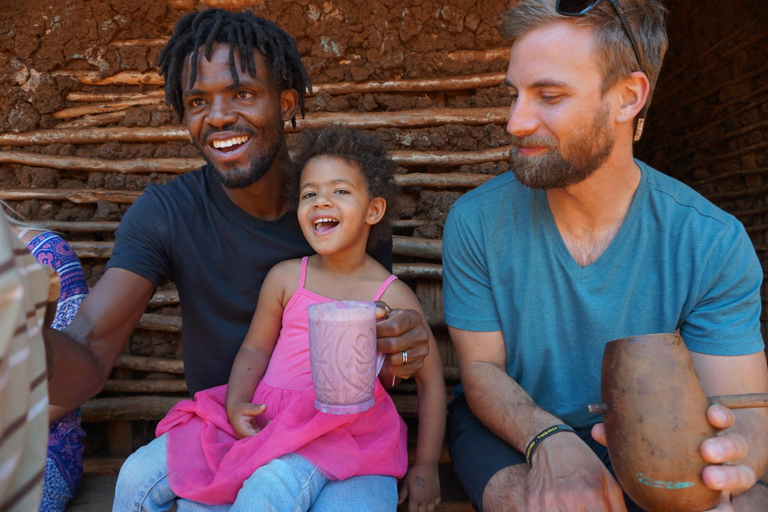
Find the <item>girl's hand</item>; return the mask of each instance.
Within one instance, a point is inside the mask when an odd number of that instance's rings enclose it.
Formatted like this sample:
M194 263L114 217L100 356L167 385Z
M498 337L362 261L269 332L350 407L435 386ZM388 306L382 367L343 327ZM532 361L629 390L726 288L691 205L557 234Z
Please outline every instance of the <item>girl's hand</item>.
M261 429L255 424L255 417L263 413L266 409L266 405L262 404L240 403L227 408L227 415L230 423L238 438L241 439L245 437L256 435Z
M402 504L408 498L408 512L434 512L441 501L439 477L438 476L437 465L431 464L414 464L406 475L402 482L400 487L398 504Z

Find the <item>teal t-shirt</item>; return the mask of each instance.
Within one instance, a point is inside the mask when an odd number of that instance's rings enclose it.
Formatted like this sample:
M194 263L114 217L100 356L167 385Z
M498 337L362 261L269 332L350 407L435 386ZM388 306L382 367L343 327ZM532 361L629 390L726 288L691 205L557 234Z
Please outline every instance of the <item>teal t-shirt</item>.
M637 161L643 175L627 216L615 238L598 260L583 269L574 261L558 231L544 191L528 189L507 172L465 195L454 204L446 222L443 245L445 319L449 326L468 331L501 331L506 343L506 372L529 394L538 405L574 427L586 427L602 419L586 410L589 403L600 403L600 371L604 346L610 340L635 335L679 331L690 350L713 355L745 355L764 349L759 325L762 270L752 245L741 223L683 184Z

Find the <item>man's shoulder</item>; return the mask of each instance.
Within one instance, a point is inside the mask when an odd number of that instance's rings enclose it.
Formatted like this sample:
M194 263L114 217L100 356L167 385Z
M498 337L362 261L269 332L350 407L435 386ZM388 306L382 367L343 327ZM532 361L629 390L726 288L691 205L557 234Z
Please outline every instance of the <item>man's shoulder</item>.
M675 222L689 221L699 224L710 225L714 228L720 226L725 229L741 224L734 216L716 206L701 194L689 186L676 179L646 165L648 172L648 188L651 199L654 203L667 210L669 215L668 220Z
M514 199L520 194L530 193L530 190L518 182L514 174L510 171L497 176L478 187L468 192L458 199L454 204L453 209L458 211L462 210L466 211L476 209L484 210L489 209L497 211L499 206L499 201L507 202Z
M203 169L199 169L182 174L166 184L149 184L136 203L129 211L133 210L138 211L161 209L168 213L179 208L184 208L184 205L194 207L203 201L206 194L206 177Z

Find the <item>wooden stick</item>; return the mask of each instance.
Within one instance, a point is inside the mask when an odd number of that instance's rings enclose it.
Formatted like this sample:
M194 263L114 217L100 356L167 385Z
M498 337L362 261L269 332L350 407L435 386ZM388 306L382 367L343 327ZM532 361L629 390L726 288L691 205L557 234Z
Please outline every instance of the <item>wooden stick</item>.
M38 222L49 230L69 233L76 232L113 232L117 230L120 222L108 221L65 221L43 220Z
M45 145L57 143L70 144L100 144L106 142L153 142L190 141L188 132L184 126L174 126L172 127L138 127L134 128L118 127L96 128L73 130L41 130L19 134L6 133L0 135L0 146L12 146Z
M42 220L37 222L50 230L68 233L75 232L113 232L117 230L120 222L108 221L66 221ZM415 228L423 225L429 221L423 219L396 219L391 221L393 228L405 229L410 228Z
M107 201L119 204L132 204L141 195L141 191L124 191L97 189L80 189L76 190L70 189L0 189L0 199L15 201L30 199L57 200L67 200L78 204L93 203L100 201Z
M422 92L466 90L497 86L503 82L504 73L490 72L475 75L420 79L406 79L379 81L323 83L313 85L313 95L323 91L333 95L375 92ZM67 76L87 85L103 86L120 85L164 85L164 79L155 71L144 72L134 71L121 71L106 78L96 71L64 71L53 71L52 75ZM489 50L473 51L459 51L445 54L442 59L447 62L488 62L496 60L507 60L509 56L509 48L498 48Z
M715 121L706 126L710 128L718 125L730 118L736 118L746 111L750 110L760 105L764 102L763 92L768 91L768 83L766 85L755 89L744 95L730 100L726 102L720 103L706 111L707 117L714 117ZM664 123L664 131L654 131L648 134L651 141L660 138L664 141L669 137L669 133L676 133L682 131L686 133L701 128L701 119L696 119L686 115L681 121ZM759 98L756 101L742 106L734 110L730 110L731 106L743 104L743 102L756 96ZM717 114L729 108L727 116L718 116ZM651 144L647 143L648 147L656 148L656 144ZM659 144L667 144L663 142ZM687 128L695 127L691 129Z
M481 185L495 176L489 175L458 173L424 174L426 173L411 173L407 174L400 174L395 176L395 183L399 186L441 187L463 187L474 188Z
M120 354L115 363L115 367L118 368L144 372L155 372L179 374L184 374L184 368L183 361L179 359L169 359L154 357L137 356Z
M182 320L180 316L163 315L144 313L140 319L137 325L138 328L157 331L171 332L176 333L181 333L182 325Z
M470 126L493 124L505 124L508 119L509 107L492 107L488 108L434 108L387 112L327 112L310 114L304 119L297 119L297 126L295 130L287 123L286 132L300 131L304 129L314 129L326 126L333 123L342 123L348 126L361 129L421 127L438 126L449 124L458 124Z
M174 288L171 288L163 290L158 290L149 301L149 307L156 307L170 305L174 305L179 303L179 297L178 290Z
M126 116L127 112L125 111L119 111L110 113L94 115L87 115L81 118L71 121L57 124L54 128L56 130L81 129L104 126L110 124L117 124Z
M761 232L768 231L768 224L762 224L758 225L746 226L746 232L749 233L757 233Z
M447 78L413 79L389 80L381 82L377 81L371 81L359 83L353 82L345 82L318 84L313 86L313 93L325 92L331 95L337 95L359 93L428 92L467 90L494 87L503 83L505 73L484 73L476 75L451 77Z
M163 37L159 38L131 39L125 40L121 40L111 41L109 44L113 46L120 47L131 47L135 46L152 47L162 47L166 45L170 37Z
M69 244L80 259L86 258L101 259L107 259L111 257L114 242L92 242L70 241Z
M152 90L144 92L114 92L110 93L96 92L82 92L78 91L69 93L66 97L66 101L77 102L86 102L90 103L99 102L119 102L145 98L155 98L164 101L165 95L163 88L158 90Z
M720 181L735 177L739 177L768 172L768 167L761 167L763 168L749 169L743 169L721 173L710 177L694 181L690 181L686 183L689 187L695 188L708 183Z
M768 127L768 121L764 121L748 126L746 126L738 130L722 133L716 140L718 147L724 147L726 141L727 141L751 132L761 130ZM696 145L680 151L675 151L673 159L666 162L667 164L679 161L691 155L701 152L702 150L700 146Z
M704 66L700 66L693 70L689 68L682 67L681 71L685 72L685 79L674 78L674 85L666 85L660 89L659 100L662 101L672 97L676 97L679 92L683 90L690 90L691 83L698 81L699 77L722 65L723 62L730 62L732 57L751 45L764 39L768 36L768 32L762 32L744 40L739 41L722 54L705 62L708 62ZM739 31L736 31L723 39L717 44L720 44L734 36ZM715 48L711 47L706 53L710 52Z
M125 420L144 420L149 421L162 419L171 407L187 397L147 396L132 396L126 397L94 398L84 403L81 408L83 422L101 422Z
M70 107L55 112L51 115L57 119L71 119L85 115L100 114L124 110L135 106L150 105L161 105L164 100L153 97L147 97L104 104L88 105L84 105L76 107ZM160 109L168 109L164 105Z
M717 163L735 159L745 154L762 152L766 148L768 148L768 141L763 141L763 142L748 146L727 154L721 154L705 160L696 162L692 165L697 168L700 168ZM673 158L672 162L678 160L677 158Z
M419 227L427 223L429 221L422 219L397 219L391 221L392 227L396 229L400 229L415 228Z
M394 162L400 165L417 166L452 167L508 160L511 148L511 146L502 146L497 148L481 150L461 152L443 151L413 151L395 150L389 152Z
M677 145L683 142L700 139L702 135L723 124L730 120L738 118L745 111L755 107L764 101L761 100L744 106L744 108L738 109L725 115L714 116L715 120L702 126L701 119L688 119L683 126L688 126L693 120L699 129L690 130L686 130L685 135L671 139L666 134L667 142L654 143L651 147L656 151ZM724 133L724 135L728 138L746 133L742 127L742 129ZM665 124L665 134L673 132ZM728 139L718 139L719 143ZM768 85L764 88L768 91Z
M509 60L510 47L505 47L483 50L461 50L452 52L445 55L445 60L455 62L487 62L497 60Z
M184 393L188 392L186 381L182 379L146 380L124 380L113 379L107 380L101 392L130 393Z
M441 264L425 263L393 263L393 273L401 279L442 279L443 272L443 268Z
M495 107L493 108L474 108L460 109L444 108L422 109L392 112L360 113L321 113L309 115L306 119L299 119L295 130L287 123L286 132L299 131L306 128L317 128L333 123L343 123L351 127L363 129L439 126L447 124L460 124L469 126L507 123L508 107ZM126 142L149 142L190 141L189 134L182 125L172 127L141 127L135 128L119 127L97 128L74 130L42 130L18 134L8 133L0 135L0 146L19 146L61 143L81 144L102 143L109 141Z
M424 258L441 259L442 253L442 241L438 240L398 236L393 236L393 254L419 257Z
M393 236L393 254L417 257L431 259L441 259L442 240L438 240L399 236ZM80 258L110 258L114 242L76 241L71 241L69 244ZM0 191L0 198L4 199L8 199L7 195ZM425 275L431 272L425 271Z
M94 172L110 172L126 174L159 172L181 174L199 168L205 163L203 159L193 158L145 158L116 160L67 156L59 156L20 151L0 151L0 162L67 170L76 170ZM502 161L509 159L510 145L497 148L464 152L442 151L415 151L397 150L389 152L393 161L399 165L411 166L455 167L459 166ZM494 176L487 175L460 173L436 174L397 174L394 181L401 186L453 187L473 187L481 184Z
M189 398L162 396L145 395L140 396L95 398L87 401L81 406L82 422L106 422L128 420L134 420L156 421L162 419L173 406L180 401ZM416 417L417 411L416 395L392 393L392 398L399 413L407 417ZM447 395L445 401L451 400L453 396Z
M768 393L755 393L751 394L724 395L708 397L710 404L719 404L732 409L757 408L768 407Z
M675 113L691 104L697 103L702 100L713 96L725 88L731 85L743 82L755 76L762 76L768 69L768 63L753 69L747 73L741 74L733 79L717 83L717 85L711 89L695 96L688 96L684 101L676 102L664 109L664 115L672 118L671 114ZM716 62L720 62L718 59Z
M114 160L78 157L74 156L59 156L17 151L0 151L0 163L12 163L32 166L43 167L65 170L77 170L93 172L113 172L126 174L159 172L180 174L199 168L205 163L203 159L195 158L153 158Z
M65 70L52 72L51 75L60 76L68 76L78 81L83 84L100 86L123 85L155 85L160 86L164 85L164 79L155 71L146 72L132 71L122 71L107 77L103 77L98 71L69 71Z

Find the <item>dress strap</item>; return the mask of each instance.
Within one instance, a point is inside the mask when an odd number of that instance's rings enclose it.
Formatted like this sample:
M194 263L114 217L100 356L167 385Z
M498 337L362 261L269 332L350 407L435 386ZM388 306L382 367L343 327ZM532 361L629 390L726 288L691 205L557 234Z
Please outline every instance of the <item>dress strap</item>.
M300 277L298 285L298 290L304 289L305 282L306 278L308 258L308 255L302 258Z
M382 284L379 288L373 299L374 302L380 299L380 298L392 282L398 278L394 275L390 275Z

